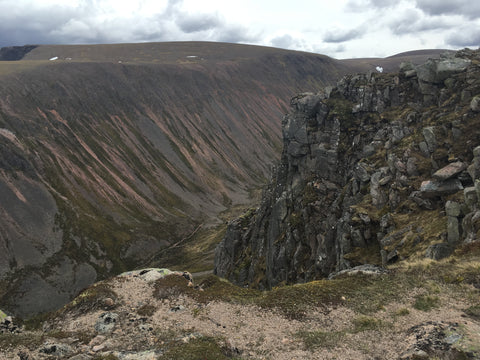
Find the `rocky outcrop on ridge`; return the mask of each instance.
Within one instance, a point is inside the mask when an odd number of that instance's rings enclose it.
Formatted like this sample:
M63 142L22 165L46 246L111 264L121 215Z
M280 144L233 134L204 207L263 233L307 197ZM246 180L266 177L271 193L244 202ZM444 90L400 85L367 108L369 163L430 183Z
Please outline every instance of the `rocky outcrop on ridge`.
M327 276L331 273L366 263L385 265L403 258L427 255L436 259L447 256L457 244L478 239L480 227L479 201L480 197L480 141L478 96L480 92L480 52L466 49L416 67L404 62L397 74L382 74L371 72L367 74L346 76L336 86L317 93L302 93L291 100L292 111L283 119L283 150L281 161L263 195L261 204L230 223L224 238L217 248L215 260L215 273L241 285L269 288L284 283L304 282Z

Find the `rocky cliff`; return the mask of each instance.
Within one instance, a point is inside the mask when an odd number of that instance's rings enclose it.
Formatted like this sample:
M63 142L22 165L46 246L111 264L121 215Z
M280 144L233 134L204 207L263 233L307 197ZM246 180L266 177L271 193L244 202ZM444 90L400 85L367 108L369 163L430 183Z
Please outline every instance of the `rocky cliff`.
M399 73L385 74L374 73L346 76L336 86L317 93L302 93L291 100L292 111L283 119L283 149L281 160L264 192L260 207L252 209L229 224L225 237L216 249L215 273L238 284L266 288L286 283L304 282L323 277L343 269L366 263L384 265L403 259L428 256L436 259L447 256L457 244L477 240L480 227L478 204L480 193L480 95L480 52L466 49L417 66L407 63L401 64Z

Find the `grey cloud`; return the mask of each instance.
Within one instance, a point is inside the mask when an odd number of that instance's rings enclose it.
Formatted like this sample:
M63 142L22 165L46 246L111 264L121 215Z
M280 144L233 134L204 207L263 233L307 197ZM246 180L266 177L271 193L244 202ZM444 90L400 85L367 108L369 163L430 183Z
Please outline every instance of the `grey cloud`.
M426 17L423 13L418 10L413 9L409 9L398 15L395 20L388 24L389 27L392 32L397 35L401 35L436 30L443 30L451 28L456 25L452 20L445 17L433 16L435 17Z
M349 0L345 6L345 10L353 12L360 12L367 11L373 8L388 8L393 7L398 4L398 0Z
M339 43L359 38L364 34L364 30L362 29L351 29L349 30L330 30L325 33L323 39L324 42L331 43Z
M176 23L182 31L186 33L190 33L208 30L224 26L218 15L212 14L205 14L203 15L191 15L183 16L178 19Z
M229 24L216 13L192 14L182 9L183 0L169 0L165 7L147 18L138 19L135 13L121 17L112 18L108 16L112 9L103 6L102 2L94 0L83 0L76 6L38 5L22 0L18 0L13 4L9 1L0 0L0 47L13 45L36 44L96 43L152 41L187 40L204 40L238 42L240 41L251 42L258 40L258 35L253 35L245 28L239 25Z
M480 29L476 28L475 29L467 28L462 28L450 34L446 39L447 45L454 47L467 47L478 48L480 45Z
M480 16L480 2L477 0L471 1L473 0L416 0L416 6L420 9L427 14L432 15L461 15L471 19L473 19Z

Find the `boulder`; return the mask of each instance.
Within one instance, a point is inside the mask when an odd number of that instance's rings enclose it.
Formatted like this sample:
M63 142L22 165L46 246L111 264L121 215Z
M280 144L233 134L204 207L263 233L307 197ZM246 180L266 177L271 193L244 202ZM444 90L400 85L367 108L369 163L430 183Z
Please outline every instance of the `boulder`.
M106 313L101 314L94 326L96 332L99 333L109 333L113 331L115 327L118 318L118 314L110 312L106 312Z
M450 201L450 200L446 202L445 208L447 216L457 217L460 216L461 212L460 204L458 202Z
M480 95L477 95L471 100L470 105L470 109L475 112L480 112Z
M430 246L427 248L425 256L434 260L439 260L447 257L453 252L453 248L447 243L437 243L439 244L434 244Z
M451 163L444 167L438 170L433 174L433 178L437 179L435 180L443 181L453 177L461 172L467 168L466 164L462 162L453 162L455 163Z
M461 182L457 179L449 179L443 182L428 180L421 183L420 191L422 195L427 196L440 196L444 195L453 194L461 190L463 190L463 186Z

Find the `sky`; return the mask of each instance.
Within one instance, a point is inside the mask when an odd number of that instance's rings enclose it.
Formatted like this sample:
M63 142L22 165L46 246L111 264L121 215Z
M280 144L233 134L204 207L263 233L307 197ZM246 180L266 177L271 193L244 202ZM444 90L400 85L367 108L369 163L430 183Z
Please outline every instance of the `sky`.
M324 54L335 58L384 57L406 51L422 49L445 49L478 48L480 44L480 0L474 0L241 0L81 0L0 0L0 47L30 44L82 44L172 41L214 41L262 45Z

